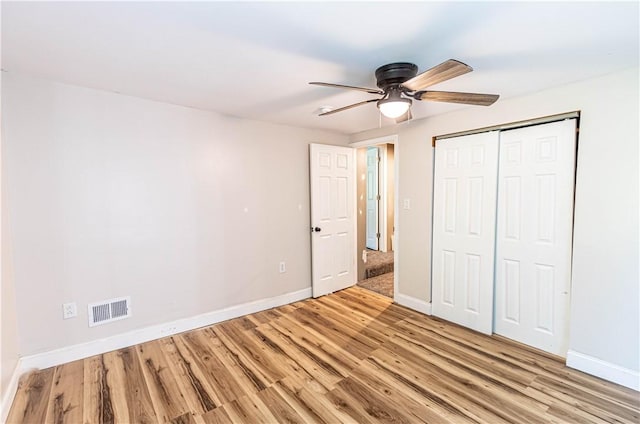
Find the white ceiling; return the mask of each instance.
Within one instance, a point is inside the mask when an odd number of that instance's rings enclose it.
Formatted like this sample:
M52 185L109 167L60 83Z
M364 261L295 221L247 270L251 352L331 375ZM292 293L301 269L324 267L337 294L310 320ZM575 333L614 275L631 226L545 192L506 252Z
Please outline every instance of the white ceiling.
M374 103L330 116L317 117L317 109L322 106L339 107L374 97L366 93L311 86L306 83L316 81L375 87L374 69L394 61L416 62L421 72L451 57L471 65L475 71L431 88L440 90L500 93L503 99L639 65L639 2L197 2L2 2L2 68L8 72L21 72L54 80L176 104L216 111L228 115L278 123L352 133L380 126L379 114ZM413 102L413 118L422 118L469 106L429 102ZM383 118L382 125L394 125Z

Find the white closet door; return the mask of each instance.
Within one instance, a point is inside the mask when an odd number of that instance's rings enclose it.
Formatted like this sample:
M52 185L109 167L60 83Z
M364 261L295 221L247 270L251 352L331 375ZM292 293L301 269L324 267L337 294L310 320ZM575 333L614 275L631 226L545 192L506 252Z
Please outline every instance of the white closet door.
M488 132L438 141L435 151L433 238L432 261L432 310L434 315L487 334L492 333L493 307L495 220L498 148L498 132Z
M502 132L500 136L500 156L496 253L496 305L495 328L496 333L557 355L566 356L568 345L568 316L569 304L576 140L576 124L574 119Z

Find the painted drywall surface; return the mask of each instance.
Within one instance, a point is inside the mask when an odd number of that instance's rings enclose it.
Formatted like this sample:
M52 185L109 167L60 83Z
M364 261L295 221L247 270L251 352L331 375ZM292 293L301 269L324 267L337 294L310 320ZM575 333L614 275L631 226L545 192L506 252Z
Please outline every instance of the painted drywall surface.
M18 348L17 322L11 253L9 230L6 224L7 222L8 214L5 210L8 204L5 198L5 189L4 184L6 180L2 177L0 172L0 290L0 395L1 407L7 407L4 403L7 398L9 387L19 359ZM0 137L0 165L2 161L2 137ZM0 421L4 418L8 411L0 410ZM3 95L2 86L2 76L0 73L0 99ZM2 5L0 5L0 18L2 14ZM2 108L0 104L0 117L2 116ZM3 122L0 118L0 127Z
M12 258L9 234L6 224L7 213L3 209L2 218L2 227L1 247L2 251L1 266L1 283L0 346L1 350L0 355L0 399L4 398L5 392L8 387L17 365L19 356L18 344L17 321L12 264ZM7 203L3 201L1 206L6 207Z
M17 366L19 357L18 350L17 322L13 276L12 259L9 231L7 224L9 214L5 209L8 204L5 195L6 191L3 185L6 180L0 177L0 208L1 212L0 227L0 247L1 251L0 264L0 383L0 399L4 399L12 377Z
M570 349L607 361L631 370L640 371L640 334L639 217L639 146L640 142L639 125L638 72L628 74L628 79L604 79L602 86L594 87L593 100L583 111L581 116L576 183L570 336Z
M346 136L225 117L217 114L5 73L3 104L4 174L7 178L14 261L20 354L29 355L256 300L268 298L310 287L309 185L308 143L346 144ZM86 304L125 295L132 296L132 318L88 329ZM77 301L79 317L62 321L61 304ZM286 273L278 273L279 261L286 261Z
M397 212L400 230L399 241L399 255L396 266L402 274L402 278L398 280L398 292L402 294L426 301L430 300L430 288L429 284L430 274L431 204L431 177L427 172L432 162L432 153L431 144L425 141L422 128L408 126L399 132L399 141L394 148L401 154L401 164L398 169L399 187L397 195L400 207Z
M640 291L638 261L639 254L638 221L638 143L638 68L547 90L523 97L501 100L489 108L470 108L428 119L352 135L353 142L395 133L400 137L396 147L402 155L399 194L400 257L397 265L402 273L399 289L400 293L423 300L430 300L430 236L432 181L432 155L431 140L433 136L579 110L581 115L576 186L570 342L570 349L633 370L640 370ZM411 198L411 210L402 210L402 201Z

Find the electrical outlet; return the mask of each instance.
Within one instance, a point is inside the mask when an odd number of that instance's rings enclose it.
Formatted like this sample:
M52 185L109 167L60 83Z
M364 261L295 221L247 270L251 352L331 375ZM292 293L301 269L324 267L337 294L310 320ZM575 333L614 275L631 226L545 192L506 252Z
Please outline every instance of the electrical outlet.
M77 315L77 306L75 302L70 302L72 303L67 303L63 304L63 319L67 319L76 317Z
M279 272L281 273L285 273L286 271L286 265L284 261L282 262L280 262L279 267Z

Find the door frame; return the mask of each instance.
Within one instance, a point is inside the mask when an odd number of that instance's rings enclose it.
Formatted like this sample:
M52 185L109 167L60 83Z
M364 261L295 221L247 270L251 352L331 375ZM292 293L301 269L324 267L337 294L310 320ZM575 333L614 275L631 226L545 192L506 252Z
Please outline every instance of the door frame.
M400 270L398 266L397 267L400 249L399 202L400 198L399 194L399 176L400 152L397 134L389 135L350 143L349 146L355 149L366 147L375 146L383 144L394 144L394 217L394 237L393 244L394 252L394 281L393 300L397 299L398 295L398 283L400 275ZM386 206L381 208L384 216L384 223L386 226L386 215L387 211ZM357 244L357 222L356 224L356 241L355 254L359 255ZM383 168L385 173L387 172L386 159L385 155ZM357 202L357 192L355 195ZM385 189L385 198L387 194Z

